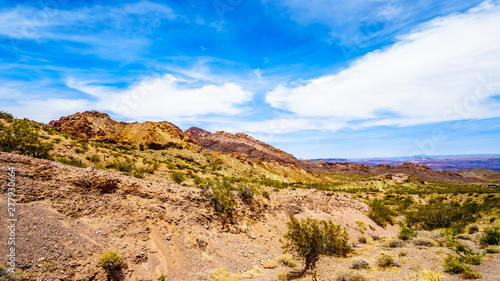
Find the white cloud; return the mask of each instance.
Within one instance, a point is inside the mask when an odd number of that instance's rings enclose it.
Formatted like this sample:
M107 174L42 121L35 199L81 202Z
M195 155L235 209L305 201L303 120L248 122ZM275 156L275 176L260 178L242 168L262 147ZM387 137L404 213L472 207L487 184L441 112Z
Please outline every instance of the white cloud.
M367 54L354 62L347 68L334 75L330 75L307 81L306 85L296 86L287 86L281 85L266 94L266 101L274 107L290 111L301 117L338 118L361 126L394 125L404 126L454 120L487 118L500 116L500 104L490 97L500 94L499 74L500 54L500 6L487 2L482 5L465 13L439 18L420 26L414 31L399 38L399 42L386 49Z
M228 83L220 85L210 84L192 88L193 81L183 80L172 75L166 75L161 77L147 78L125 90L119 90L107 87L92 85L70 79L66 82L68 86L91 95L98 99L93 103L95 109L107 111L130 118L142 120L166 120L174 122L181 121L185 118L191 118L197 116L215 114L228 116L241 114L245 109L242 105L252 99L252 93L246 91L236 84Z
M429 19L469 8L479 4L482 0L456 1L410 0L352 0L348 1L314 0L305 1L301 0L283 0L271 1L263 0L284 9L293 20L300 24L321 24L329 28L331 37L329 39L349 47L345 52L346 56L358 55L357 49L362 49L391 37L395 34L408 31L408 27Z

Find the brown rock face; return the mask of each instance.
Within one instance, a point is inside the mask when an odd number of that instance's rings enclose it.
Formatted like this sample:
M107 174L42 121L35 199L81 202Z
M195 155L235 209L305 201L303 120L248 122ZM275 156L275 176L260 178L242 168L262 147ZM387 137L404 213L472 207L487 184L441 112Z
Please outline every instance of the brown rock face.
M185 134L175 125L165 121L161 122L128 123L112 120L107 114L96 111L88 111L81 113L77 113L69 116L63 117L56 121L52 121L48 123L57 129L82 138L115 143L126 143L142 145L146 145L152 149L162 149L167 147L190 148L194 148L197 146L195 140L189 136Z
M300 161L298 160L292 155L243 133L231 134L223 131L219 131L213 134L202 129L193 127L185 131L186 134L192 136L202 148L227 154L235 153L246 156L253 159L260 159L290 164L300 164Z
M203 129L195 127L191 127L185 131L184 132L185 134L190 136L196 140L199 141L199 140L204 138L210 136L212 133Z

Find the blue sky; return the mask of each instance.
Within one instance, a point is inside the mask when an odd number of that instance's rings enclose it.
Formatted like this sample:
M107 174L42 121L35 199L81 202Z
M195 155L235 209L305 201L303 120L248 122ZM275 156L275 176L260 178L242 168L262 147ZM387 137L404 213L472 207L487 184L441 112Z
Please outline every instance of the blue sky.
M85 110L100 110L121 121L167 120L185 129L196 126L212 131L244 132L302 158L341 157L345 158L456 154L500 153L500 1L358 0L346 1L302 0L128 1L86 1L52 0L48 1L0 1L0 109L18 116L44 122Z

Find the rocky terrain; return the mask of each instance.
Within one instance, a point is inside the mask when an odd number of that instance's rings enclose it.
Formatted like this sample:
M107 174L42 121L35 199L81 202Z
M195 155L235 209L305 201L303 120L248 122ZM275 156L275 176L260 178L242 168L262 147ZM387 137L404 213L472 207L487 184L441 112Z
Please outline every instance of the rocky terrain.
M496 180L496 171L468 170L457 173L435 171L425 166L414 164L368 166L362 164L320 161L299 161L293 156L244 134L213 133L193 127L184 132L169 122L124 123L112 120L107 114L91 111L64 117L48 125L15 119L10 114L0 113L0 148L12 153L0 152L0 172L3 178L14 178L16 189L14 195L10 194L8 181L2 181L0 187L0 240L5 241L10 234L7 225L8 195L16 198L16 267L23 280L149 280L189 281L194 280L233 281L250 279L260 281L283 280L288 273L303 266L303 261L297 256L284 256L283 241L291 214L300 219L330 220L346 229L353 252L346 257L322 257L318 263L315 280L420 280L423 271L430 270L451 280L461 280L463 276L444 271L443 260L453 252L449 239L458 239L483 256L482 261L471 269L480 273L482 280L498 280L499 255L487 254L479 240L491 226L500 227L500 189L490 184ZM440 202L450 208L475 203L474 208L462 208L481 213L474 222L475 232L458 234L455 228L425 230L418 221L416 237L401 239L401 223L413 215L405 211L422 208L431 202L431 207ZM118 271L108 272L98 262L109 248L124 256ZM379 213L373 207L375 202L382 202L391 218L387 225L381 223ZM6 265L9 247L0 247L0 265ZM388 267L381 266L379 259L385 255L392 257L395 261ZM15 177L7 175L10 168L15 170ZM312 275L298 279L312 281ZM40 159L18 154L37 155ZM353 269L361 261L363 268ZM29 145L17 146L19 140ZM494 252L499 246L490 246ZM297 268L289 268L296 262Z
M274 161L282 163L300 165L300 162L292 155L260 141L248 135L242 133L232 134L223 131L219 131L213 134L200 128L193 127L183 132L195 139L201 147L208 150L217 151L226 154L235 153L247 156L253 159L260 159L270 161Z
M63 117L56 121L51 121L50 125L57 129L79 137L84 139L91 140L115 143L121 143L147 146L147 148L156 149L161 149L173 146L175 147L196 148L196 142L190 137L186 135L176 126L168 122L157 122L131 123L119 122L112 120L108 114L103 113L96 111L89 111L81 113L77 113L69 116Z

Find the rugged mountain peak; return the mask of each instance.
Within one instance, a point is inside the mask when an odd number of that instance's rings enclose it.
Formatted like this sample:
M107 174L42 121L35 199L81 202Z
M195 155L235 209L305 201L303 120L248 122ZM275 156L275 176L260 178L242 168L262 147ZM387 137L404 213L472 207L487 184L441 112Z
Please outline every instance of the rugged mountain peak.
M173 124L165 121L159 122L153 122L149 121L142 123L135 122L133 123L119 122L111 119L108 114L96 111L86 111L88 112L78 113L63 117L56 121L52 121L48 123L57 129L85 139L99 140L102 141L128 143L140 145L146 145L153 149L160 149L168 147L189 148L195 148L196 144L195 140L182 132L182 130Z
M190 136L196 140L198 141L198 140L206 137L212 134L212 133L203 129L196 127L191 127L183 132L185 133L185 134Z

